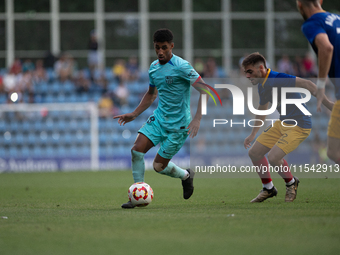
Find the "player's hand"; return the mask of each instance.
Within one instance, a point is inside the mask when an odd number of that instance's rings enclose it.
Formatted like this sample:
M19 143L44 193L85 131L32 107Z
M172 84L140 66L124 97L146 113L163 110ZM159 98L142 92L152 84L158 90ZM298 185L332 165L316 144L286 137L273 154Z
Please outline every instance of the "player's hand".
M251 142L255 139L255 135L251 134L244 140L244 146L246 149L250 148L251 144Z
M317 112L321 112L321 105L325 95L325 88L321 88L323 89L318 89L317 92L316 96L317 100Z
M113 119L117 119L118 117L118 121L119 125L123 125L123 126L127 123L133 121L137 116L135 114L131 113L126 113L128 114L118 115L113 117Z
M188 126L187 128L189 129L188 132L190 138L194 138L197 134L200 126L200 120L194 118Z

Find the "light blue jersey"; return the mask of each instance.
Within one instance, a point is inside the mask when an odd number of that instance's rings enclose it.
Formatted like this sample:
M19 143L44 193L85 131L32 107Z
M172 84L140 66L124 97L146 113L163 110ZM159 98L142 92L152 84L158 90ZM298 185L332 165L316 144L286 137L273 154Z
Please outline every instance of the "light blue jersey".
M161 65L158 60L154 61L151 65L149 71L150 86L158 88L159 101L157 109L154 112L154 116L158 121L163 129L174 132L179 131L185 131L191 120L190 105L190 87L200 76L187 61L173 54L172 58L166 64Z

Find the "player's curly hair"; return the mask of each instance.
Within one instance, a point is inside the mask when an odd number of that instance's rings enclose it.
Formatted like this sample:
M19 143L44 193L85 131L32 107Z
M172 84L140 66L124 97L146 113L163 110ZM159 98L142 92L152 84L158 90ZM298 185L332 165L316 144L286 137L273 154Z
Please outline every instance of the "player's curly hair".
M163 29L159 29L154 33L153 38L153 42L165 42L172 43L173 41L173 35L172 31L166 28L161 28Z
M242 62L242 66L245 67L249 65L255 65L259 63L262 63L266 69L266 59L258 52L254 52L256 53L253 53L244 58L244 60Z

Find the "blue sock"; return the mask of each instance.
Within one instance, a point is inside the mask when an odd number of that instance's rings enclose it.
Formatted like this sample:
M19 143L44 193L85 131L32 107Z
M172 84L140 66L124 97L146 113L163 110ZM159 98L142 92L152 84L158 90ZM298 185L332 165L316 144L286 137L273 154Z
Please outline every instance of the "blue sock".
M183 179L184 177L188 177L188 171L185 170L179 167L173 163L171 162L169 162L166 168L158 173L169 176L174 178L178 178Z
M144 182L145 165L144 158L145 153L140 152L132 150L131 149L132 163L132 173L135 184L137 182Z

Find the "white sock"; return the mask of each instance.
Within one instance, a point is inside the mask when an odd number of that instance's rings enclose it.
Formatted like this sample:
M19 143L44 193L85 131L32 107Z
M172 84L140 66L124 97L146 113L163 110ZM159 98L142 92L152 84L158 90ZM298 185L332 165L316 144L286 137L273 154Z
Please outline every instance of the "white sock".
M182 179L183 180L185 180L189 178L190 176L189 172L186 170L185 171L186 173Z
M289 186L293 184L294 182L295 184L295 179L293 178L292 180L285 184L287 185L285 186Z
M269 190L273 188L274 186L272 181L266 184L262 184L263 186L263 188L265 188Z

